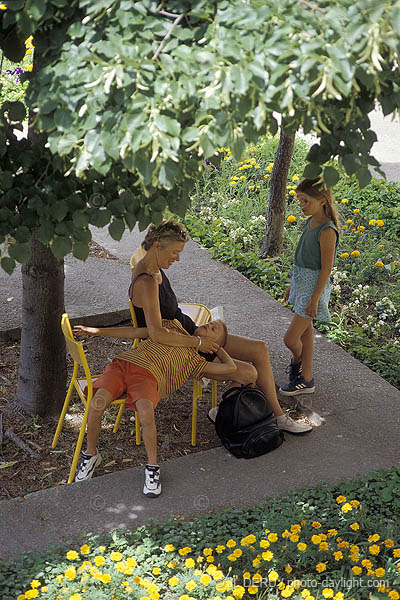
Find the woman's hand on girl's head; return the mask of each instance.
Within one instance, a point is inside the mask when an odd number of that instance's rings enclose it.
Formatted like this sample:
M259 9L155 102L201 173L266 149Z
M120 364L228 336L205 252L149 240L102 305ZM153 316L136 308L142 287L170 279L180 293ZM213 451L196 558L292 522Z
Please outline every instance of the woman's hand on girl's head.
M196 350L206 353L216 353L218 350L220 346L215 341L208 337L204 336L199 336L201 341L199 346Z

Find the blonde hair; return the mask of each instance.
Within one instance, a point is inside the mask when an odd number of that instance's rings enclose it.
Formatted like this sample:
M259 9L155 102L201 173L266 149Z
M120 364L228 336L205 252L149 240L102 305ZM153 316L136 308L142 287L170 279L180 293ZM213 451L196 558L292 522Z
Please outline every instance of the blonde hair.
M323 180L319 177L314 179L304 179L298 184L295 190L296 194L301 193L308 195L318 200L325 200L324 209L324 213L332 221L340 232L340 227L339 218L335 203L334 197L331 189L325 187Z
M214 321L219 323L222 325L224 333L224 337L221 346L224 347L227 341L228 335L228 331L226 323L221 319L217 319L219 320Z
M183 242L187 242L189 239L189 235L185 227L181 224L173 220L164 222L157 226L151 224L141 245L146 252L151 248L156 241L171 240Z

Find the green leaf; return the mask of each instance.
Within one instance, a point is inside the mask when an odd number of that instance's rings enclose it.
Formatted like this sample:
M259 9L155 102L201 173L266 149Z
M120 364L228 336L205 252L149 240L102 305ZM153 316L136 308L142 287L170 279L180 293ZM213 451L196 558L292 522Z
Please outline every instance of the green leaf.
M29 247L25 244L21 243L10 244L8 248L8 252L11 258L15 259L18 262L23 264L27 261L30 255L30 251Z
M39 228L35 233L36 237L44 244L47 245L53 237L54 236L55 228L53 223L49 221L46 221L41 224Z
M360 164L357 155L349 154L347 154L342 157L342 162L345 169L348 175L352 175L353 174L360 168Z
M25 106L22 102L18 101L14 102L12 102L8 111L8 117L10 121L22 121L25 119L26 115L26 110Z
M73 256L81 260L85 261L87 258L89 254L89 247L87 243L79 242L75 242L73 246Z
M15 260L9 257L3 257L1 260L1 265L4 270L10 275L12 274L14 270L16 265Z
M358 180L359 186L361 188L363 188L369 184L372 178L371 174L367 168L364 167L355 173Z
M17 32L16 26L14 26L0 43L2 49L7 59L13 62L18 62L22 61L25 55L26 49L24 39Z
M35 21L40 21L41 18L45 15L46 11L46 0L34 0L35 1L31 3L29 7L30 15Z
M159 130L163 131L163 132L167 133L173 137L179 137L181 127L178 121L169 117L165 115L159 114L154 119L155 123Z
M118 241L120 240L125 230L125 226L124 222L120 219L116 219L114 218L108 229L110 234L112 238Z
M70 153L73 148L77 140L77 139L76 135L72 133L67 133L69 134L63 135L64 136L58 138L57 143L57 151L60 155L64 155Z
M83 229L87 227L89 223L89 219L88 214L78 210L74 212L72 216L73 222L75 227L79 229Z
M57 202L51 206L51 215L60 223L62 222L68 213L69 208L68 207L67 203L62 200Z
M324 170L323 175L324 180L328 188L332 187L336 184L339 179L339 174L335 168L330 166L326 166Z
M51 249L55 257L60 259L67 255L71 251L72 247L72 243L70 238L60 236L56 236L51 243Z
M318 177L322 171L322 167L318 164L312 163L308 163L305 168L303 172L303 177L312 179Z
M169 158L165 164L161 165L158 176L158 179L161 186L167 189L173 189L175 182L175 177L177 172L177 168L176 164L171 160Z

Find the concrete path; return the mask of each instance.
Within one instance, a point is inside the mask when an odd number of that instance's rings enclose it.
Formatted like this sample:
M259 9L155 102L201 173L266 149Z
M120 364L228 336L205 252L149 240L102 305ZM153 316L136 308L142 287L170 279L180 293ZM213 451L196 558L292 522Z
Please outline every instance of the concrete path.
M242 507L262 501L268 496L323 482L337 482L342 476L351 477L382 467L387 468L399 463L398 435L400 422L400 392L334 344L316 335L315 374L317 389L314 395L306 399L315 411L326 420L308 436L286 436L287 440L276 452L248 461L235 459L221 447L170 461L162 465L163 495L157 499L147 499L142 494L143 468L128 469L78 484L53 488L0 503L0 557L4 558L36 548L43 549L63 543L85 532L101 533L120 527L136 527L150 519L159 519L178 514L201 514L217 507L232 506ZM268 342L276 378L279 383L286 381L285 370L289 357L281 339L291 319L291 312L236 271L210 258L209 253L191 241L184 250L180 264L174 264L167 272L180 300L203 302L211 307L222 304L229 331L258 338ZM121 242L113 241L104 230L96 230L93 238L112 253L126 260L144 237L137 231L125 233ZM125 310L129 278L129 270L119 281L117 310ZM92 296L88 284L83 276L79 287L89 300ZM104 267L99 265L98 278L104 280Z

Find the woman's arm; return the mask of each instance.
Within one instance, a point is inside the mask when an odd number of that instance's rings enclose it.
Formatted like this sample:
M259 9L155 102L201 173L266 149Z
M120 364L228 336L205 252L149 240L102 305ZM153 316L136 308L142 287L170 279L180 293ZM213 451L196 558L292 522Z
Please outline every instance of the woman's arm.
M321 270L311 297L304 311L311 317L316 318L319 300L328 281L333 267L337 236L336 232L332 227L328 227L322 231L320 237L321 259Z
M237 366L233 360L221 346L216 354L221 362L213 362L207 363L205 374L207 376L212 377L216 375L222 376L226 375L228 380L237 369Z
M148 335L156 342L172 346L185 347L192 347L205 352L216 352L219 346L213 341L208 338L186 335L170 331L162 324L161 312L158 291L158 285L152 276L139 277L134 284L135 304L143 309L145 316L148 331Z
M115 327L103 328L89 327L81 325L75 325L73 328L73 334L78 336L82 335L111 337L127 339L134 339L138 338L142 339L148 337L148 328L120 327Z

